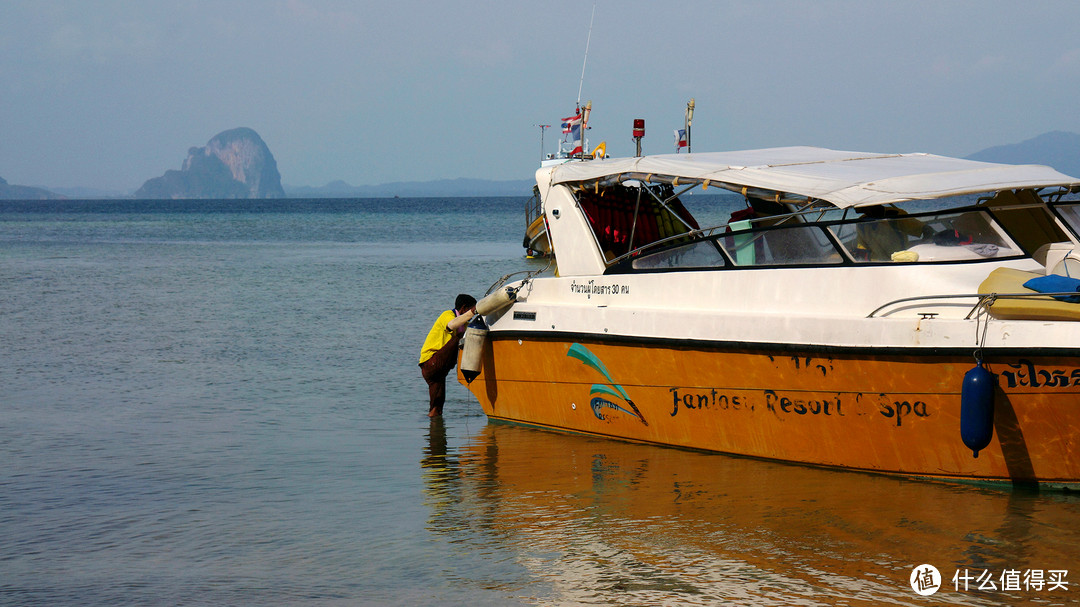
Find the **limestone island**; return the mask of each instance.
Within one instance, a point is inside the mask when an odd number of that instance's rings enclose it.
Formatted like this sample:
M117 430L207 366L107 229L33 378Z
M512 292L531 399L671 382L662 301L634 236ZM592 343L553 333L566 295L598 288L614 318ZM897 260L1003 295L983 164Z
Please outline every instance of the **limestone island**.
M276 161L265 143L253 129L242 127L222 132L211 138L205 147L191 147L180 170L167 170L163 176L149 179L133 194L136 199L230 199L285 198Z

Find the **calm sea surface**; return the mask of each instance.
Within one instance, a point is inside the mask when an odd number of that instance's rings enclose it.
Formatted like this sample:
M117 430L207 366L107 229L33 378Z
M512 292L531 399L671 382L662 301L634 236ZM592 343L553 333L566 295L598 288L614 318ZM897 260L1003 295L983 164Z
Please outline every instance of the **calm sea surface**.
M419 346L434 317L461 291L481 296L500 275L539 266L522 258L523 198L375 200L0 202L0 605L999 605L1080 604L1080 496L1002 491L832 471L569 436L487 422L473 396L455 382L449 385L445 420L427 420L426 387L416 366ZM944 581L936 595L922 598L909 583L913 570L934 564Z

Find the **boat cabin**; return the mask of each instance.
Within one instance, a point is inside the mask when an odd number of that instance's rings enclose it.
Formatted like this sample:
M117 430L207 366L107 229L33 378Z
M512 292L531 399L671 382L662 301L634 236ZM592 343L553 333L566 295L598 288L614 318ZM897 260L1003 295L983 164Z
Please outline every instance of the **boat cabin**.
M1044 257L1050 243L1080 243L1080 188L1073 179L1045 167L996 165L924 155L861 155L808 148L759 151L807 159L759 166L749 175L746 168L725 165L720 158L676 162L672 158L648 164L649 158L566 164L553 171L546 203L561 274L589 273L604 274L665 271L882 264L947 263ZM740 196L743 204L717 225L702 227L682 201L691 191L711 189ZM992 190L972 190L955 177L958 170L984 174L988 169L1002 173ZM578 229L567 229L566 202L580 213ZM938 187L934 180L949 172L950 188ZM874 183L892 182L875 196ZM592 251L585 255L580 242L584 240ZM822 174L836 182L823 184ZM849 172L851 181L841 180Z

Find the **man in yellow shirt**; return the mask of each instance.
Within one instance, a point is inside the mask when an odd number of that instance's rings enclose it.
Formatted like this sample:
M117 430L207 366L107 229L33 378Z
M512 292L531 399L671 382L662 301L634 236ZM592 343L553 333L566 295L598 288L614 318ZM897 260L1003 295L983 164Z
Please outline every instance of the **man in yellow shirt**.
M465 327L455 330L450 329L448 325L453 319L474 309L477 301L471 296L466 294L459 294L455 300L454 309L445 311L436 319L427 336L422 347L419 362L421 373L429 388L429 417L435 417L442 414L445 397L445 380L449 372L456 365L458 345Z

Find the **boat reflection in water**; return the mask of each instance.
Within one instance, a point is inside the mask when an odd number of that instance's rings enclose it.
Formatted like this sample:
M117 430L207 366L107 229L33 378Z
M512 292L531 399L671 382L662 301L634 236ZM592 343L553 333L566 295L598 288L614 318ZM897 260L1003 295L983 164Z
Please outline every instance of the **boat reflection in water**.
M819 605L929 604L909 586L913 568L926 562L940 569L943 584L931 601L936 604L1057 602L1075 597L1080 576L1070 570L1080 563L1080 499L1071 494L1040 494L837 471L564 434L499 423L488 423L457 452L448 451L442 424L433 427L423 460L431 533L442 543L482 557L470 570L463 565L454 583L498 589L519 600L544 604L682 604ZM1002 590L1001 576L1008 571L1069 570L1067 590ZM974 579L957 591L951 578L966 571L973 576L991 574L997 590L978 591Z

